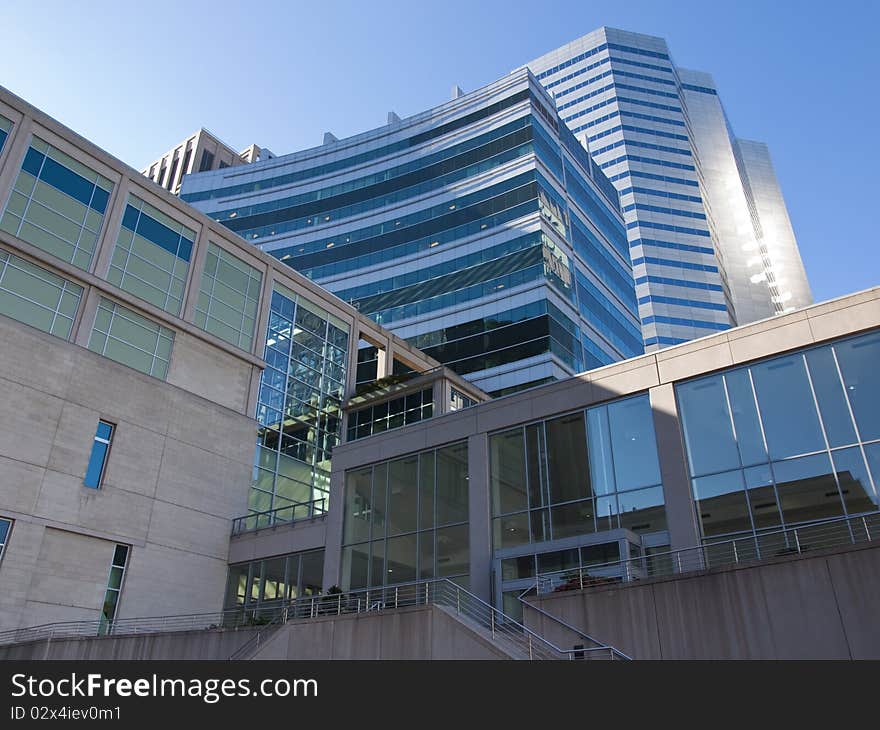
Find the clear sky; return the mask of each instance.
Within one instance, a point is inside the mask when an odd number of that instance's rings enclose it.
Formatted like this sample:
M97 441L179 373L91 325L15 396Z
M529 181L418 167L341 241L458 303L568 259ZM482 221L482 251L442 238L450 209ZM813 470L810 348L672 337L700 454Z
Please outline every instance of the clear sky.
M603 25L665 37L678 65L713 73L736 135L769 143L816 301L880 284L880 250L869 215L880 202L878 124L880 117L879 2L875 0L701 0L576 0L445 0L436 3L419 0L271 0L231 1L3 0L3 41L0 45L0 83L138 170L202 125L238 149L255 142L280 154L318 145L327 129L341 138L382 125L390 109L405 117L447 100L454 83L467 91L492 81L527 61Z

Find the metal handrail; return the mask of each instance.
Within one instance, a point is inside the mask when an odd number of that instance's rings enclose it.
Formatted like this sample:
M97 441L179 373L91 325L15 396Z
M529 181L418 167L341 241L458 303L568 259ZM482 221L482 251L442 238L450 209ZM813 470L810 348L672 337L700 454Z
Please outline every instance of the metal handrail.
M525 597L533 591L537 592L537 585L533 585L526 589L516 597L522 605L524 609L528 609L537 613L543 617L552 621L566 630L576 635L581 639L592 643L596 649L612 650L621 654L621 658L632 659L613 647L602 642L556 616L541 608L527 601Z
M697 546L625 559L601 564L581 565L575 568L538 574L534 588L539 594L683 574L747 563L757 563L781 556L848 545L872 542L880 537L880 510L856 515L811 522L763 533L705 543Z
M559 648L539 634L448 579L442 578L426 581L409 582L381 588L371 588L339 593L297 598L276 609L272 621L232 655L229 659L241 659L249 657L287 621L347 614L373 613L415 606L435 605L445 608L466 619L491 635L491 640L527 659L585 659L589 658L630 659L626 655L609 646L596 642L597 646L574 649Z
M0 632L0 645L35 641L47 639L129 635L166 632L217 629L244 628L262 624L263 620L257 611L252 610L232 609L219 612L119 619L108 621L103 619L80 621L59 622L8 630Z
M322 517L327 513L323 498L306 502L297 502L270 510L261 512L257 512L242 516L233 519L232 530L233 536L283 524L290 524L301 521Z

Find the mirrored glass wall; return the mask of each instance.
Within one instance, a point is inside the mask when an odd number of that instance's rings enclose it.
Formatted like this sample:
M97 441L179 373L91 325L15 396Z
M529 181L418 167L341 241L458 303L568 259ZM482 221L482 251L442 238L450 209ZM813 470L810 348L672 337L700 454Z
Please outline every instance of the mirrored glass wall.
M623 527L640 534L666 530L665 502L661 481L651 409L647 395L641 395L491 435L489 440L494 549L498 549L583 535Z
M346 472L345 505L342 563L342 589L351 590L436 578L464 578L469 571L468 500L468 451L466 441L444 447Z
M681 384L676 389L698 519L703 538L717 539L728 535L778 529L789 525L874 511L878 508L877 482L880 477L880 382L875 375L880 359L880 334L874 333L810 349Z

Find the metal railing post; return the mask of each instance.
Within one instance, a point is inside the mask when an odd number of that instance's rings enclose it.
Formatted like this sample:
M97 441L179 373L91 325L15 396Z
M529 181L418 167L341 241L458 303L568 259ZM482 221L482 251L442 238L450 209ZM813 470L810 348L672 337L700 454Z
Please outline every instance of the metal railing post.
M584 586L583 581L583 570L582 566L579 566L579 589L583 589Z
M867 541L870 542L871 541L871 537L870 530L869 530L867 522L866 517L863 516L861 519L862 519L863 526L865 530L867 538Z
M341 604L342 594L340 593L338 597L338 608L337 615L341 615Z
M531 634L528 634L528 654L529 660L533 660L533 651L532 638Z
M734 560L735 564L738 564L738 554L736 540L734 540L732 544L733 546Z
M797 551L800 555L801 551L801 547L800 543L797 529L796 528L793 532L794 537Z
M395 608L399 608L399 587L395 587Z
M495 638L495 613L493 609L490 613L491 629L491 631L493 639Z
M456 587L456 599L457 613L460 614L461 612L461 605L460 588Z

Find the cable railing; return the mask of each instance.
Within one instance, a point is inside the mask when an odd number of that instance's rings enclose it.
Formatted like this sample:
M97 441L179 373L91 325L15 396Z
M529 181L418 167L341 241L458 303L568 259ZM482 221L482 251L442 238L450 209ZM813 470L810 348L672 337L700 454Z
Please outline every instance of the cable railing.
M559 648L539 634L448 579L436 579L383 587L297 598L274 612L270 622L232 655L229 659L246 659L253 655L285 623L292 620L379 612L409 607L434 605L445 609L470 624L509 655L528 660L569 660L594 659L627 660L627 656L612 647L587 637L593 646L579 645L571 649Z
M326 514L325 499L318 499L305 502L297 502L268 511L253 513L235 518L232 525L232 536L271 527L322 517Z
M716 568L763 561L778 557L849 545L874 542L880 538L880 511L802 524L797 526L757 534L705 543L701 545L667 552L642 555L607 563L587 565L538 575L536 579L537 594L544 594L684 574Z

